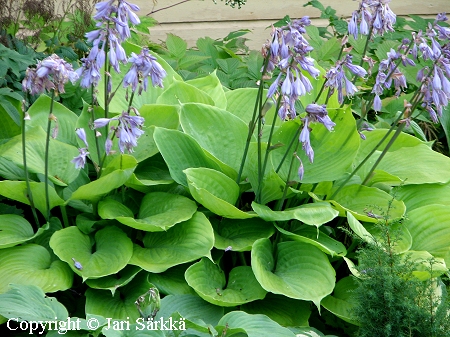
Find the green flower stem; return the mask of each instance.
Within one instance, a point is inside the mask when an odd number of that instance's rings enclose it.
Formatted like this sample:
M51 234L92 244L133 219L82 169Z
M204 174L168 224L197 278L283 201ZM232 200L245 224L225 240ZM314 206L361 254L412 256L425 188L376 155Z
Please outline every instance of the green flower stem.
M404 128L406 124L407 123L401 123L388 143L382 152L379 157L373 165L363 181L362 185L366 185L369 181L371 178L374 171L395 141L399 136ZM411 108L411 112L415 110L423 95L422 94L418 94L415 98L416 98ZM405 112L406 112L406 107L403 112L400 115L400 117L403 117ZM394 125L396 124L395 122Z
M239 184L242 176L243 170L247 156L251 140L255 127L257 118L259 119L258 111L261 111L262 107L262 98L264 90L264 85L263 76L266 72L270 56L270 54L268 54L264 61L263 69L259 85L253 113L252 118L249 124L249 128L245 147L241 162L241 163L236 181Z
M403 117L404 113L407 110L405 109L397 118L392 125L385 135L383 137L370 152L352 172L331 196L329 199L333 199L339 192L367 161L377 150L384 142L395 128L397 124ZM419 100L418 96L420 95L419 93L420 87L419 90L415 92L415 94L412 100L418 102L414 104L413 108L417 107ZM413 111L415 110L410 110Z
M36 228L37 230L39 227L39 222L35 206L31 189L29 175L27 167L26 146L26 121L23 115L21 126L22 126L22 147L23 163L27 193L27 198L29 201L31 208L34 220L35 220Z
M276 120L278 116L277 112L280 106L281 102L281 94L278 98L275 110L274 116L269 134L267 145L265 153L264 160L262 167L260 169L261 159L262 161L261 154L261 146L262 128L260 131L259 126L262 124L261 120L262 116L260 116L258 124L258 188L257 195L259 196L258 200L262 199L261 198L261 191L264 174L266 169L269 155L272 137L275 128Z
M96 163L93 161L95 169L97 174L97 178L99 177L99 173L101 169L100 162L100 160L101 156L99 143L98 138L96 135L97 130L93 129L91 130L94 134L95 143L97 155L99 163ZM93 104L94 100L94 85L91 85L91 92L92 104L90 107L91 111L90 112L90 123L93 127L94 123L95 117L95 112Z
M49 183L48 175L49 161L49 147L50 141L51 123L54 117L52 113L53 109L55 92L52 89L51 94L51 100L48 121L47 126L47 130L45 150L45 158L44 175L45 189L46 209L46 213L45 217L48 222L50 218L50 206L49 187L48 189Z
M299 127L295 135L291 140L291 141L288 146L285 153L282 158L278 166L275 171L277 173L278 173L287 157L290 150L296 140L298 140L299 136L301 132L301 125L299 125Z
M321 87L319 92L314 101L316 103L317 103L320 97L324 90L326 84L328 80L326 77ZM345 48L345 44L342 44L341 47L339 54L337 58L337 60L340 60L341 57L344 49ZM327 97L327 102L328 100L329 94L330 90L329 89Z
M255 199L257 203L260 203L261 192L262 174L263 176L262 169L262 158L261 147L262 127L262 123L261 118L258 118L258 126L257 147L257 157L258 169L257 167L258 175L258 185L256 193Z
M62 215L63 221L63 227L66 228L70 226L70 223L67 214L66 206L65 205L61 205L63 206L60 206L60 210Z
M299 142L297 142L290 165L283 192L282 198L278 200L274 210L277 211L279 211L283 209L283 205L286 198L287 193L289 186L290 177L292 172L293 167L293 163L296 161L294 159L297 155L297 151L299 146Z

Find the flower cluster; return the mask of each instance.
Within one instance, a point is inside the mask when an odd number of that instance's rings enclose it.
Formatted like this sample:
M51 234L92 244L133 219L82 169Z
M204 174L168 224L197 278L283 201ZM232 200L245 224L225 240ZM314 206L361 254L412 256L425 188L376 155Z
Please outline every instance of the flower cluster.
M78 74L73 69L72 65L68 63L55 54L54 54L38 62L36 69L27 68L26 75L22 82L22 89L29 92L33 95L42 93L46 91L53 90L57 91L59 93L65 93L64 85L70 80L73 84L78 78Z
M419 70L417 75L417 79L421 84L421 92L423 96L422 106L429 114L433 122L438 123L438 116L442 115L443 108L447 106L450 99L450 44L448 43L450 39L450 29L446 27L442 27L437 23L448 20L444 13L439 13L433 25L430 24L425 35L421 32L414 34L414 45L411 53L416 57L421 53L423 60L432 60L434 65L432 69L426 67ZM439 40L446 42L443 47L439 44Z
M360 77L364 77L367 73L365 69L360 66L354 65L352 63L352 55L347 55L344 60L338 60L335 67L330 68L327 72L325 76L326 80L325 86L330 88L329 96L333 94L336 89L338 93L338 100L341 105L343 102L343 90L345 87L345 92L348 97L354 95L357 91L356 86L346 77L345 72L344 65L353 74Z
M87 142L85 130L82 128L77 128L76 131L77 136L83 141L86 146L82 148L79 148L79 155L70 162L74 163L76 169L83 168L85 167L87 155L89 155L88 148L88 142Z
M308 93L313 89L310 80L302 73L302 69L313 77L317 77L321 72L314 65L314 59L308 56L309 52L313 49L303 35L306 31L305 27L311 24L308 17L303 17L302 19L294 20L286 26L278 28L273 28L272 35L272 42L263 48L263 56L269 55L267 68L267 72L271 72L278 68L280 72L279 74L268 90L268 97L274 98L276 94L281 95L278 114L281 119L285 120L289 114L290 118L296 118L295 102L299 97Z
M375 84L371 92L375 95L373 103L373 109L376 111L381 111L382 105L380 95L382 95L384 88L389 89L393 82L397 98L405 87L407 87L406 78L398 67L397 60L401 59L402 64L414 66L415 65L414 61L397 51L392 49L387 54L387 59L382 60L380 63ZM408 41L403 41L403 45L398 48L401 50Z
M143 48L139 56L132 52L131 57L127 60L132 64L130 69L124 78L123 85L125 87L131 86L133 92L135 91L139 83L140 78L142 78L143 83L139 90L139 95L142 90L146 91L148 86L148 77L151 77L152 82L154 86L163 87L163 80L166 75L166 72L158 62L154 56L150 54L149 50L147 48Z
M394 31L393 25L396 23L396 16L389 7L389 2L392 0L362 0L359 6L359 9L353 12L348 27L348 32L357 40L359 31L363 35L368 35L370 31L372 27L372 34L378 34L382 35L388 31ZM359 30L357 29L359 24Z
M100 78L100 69L105 63L107 55L110 64L116 72L120 72L120 63L127 63L127 57L121 43L131 36L129 22L136 26L141 21L133 11L138 11L139 7L124 0L118 0L118 5L114 6L115 0L109 0L100 2L95 5L97 13L92 17L97 21L97 29L86 34L88 42L92 42L93 46L88 56L82 59L82 67L77 70L78 74L81 78L81 86L86 88L97 84Z
M144 132L142 129L144 121L144 118L138 115L132 116L127 112L124 111L121 115L111 118L100 118L94 121L94 129L97 129L106 126L110 121L117 120L119 125L110 127L110 135L108 135L107 140L105 146L107 155L111 153L112 143L111 132L118 138L119 144L119 149L121 153L125 153L126 149L129 153L133 153L133 148L137 146L137 140ZM133 110L137 113L135 109Z

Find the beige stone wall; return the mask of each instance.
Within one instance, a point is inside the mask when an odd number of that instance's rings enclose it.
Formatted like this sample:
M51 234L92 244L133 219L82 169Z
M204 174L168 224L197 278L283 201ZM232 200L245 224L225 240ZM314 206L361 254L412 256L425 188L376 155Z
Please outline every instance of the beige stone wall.
M225 37L229 32L241 29L249 29L253 32L245 35L250 40L247 44L253 49L259 49L269 36L271 31L266 28L286 15L292 18L298 18L308 15L316 26L325 26L327 21L319 18L320 14L318 10L310 6L302 7L309 0L247 0L247 4L240 9L233 9L218 0L216 5L212 0L191 0L175 6L169 7L184 0L127 0L138 5L141 9L138 16L143 16L149 14L159 22L158 26L151 28L150 33L154 41L165 40L167 33L172 33L181 37L187 41L189 46L195 45L195 41L200 37L208 36L215 39ZM450 13L450 0L392 0L390 7L398 15L416 14L426 17L431 17L440 12ZM359 6L355 0L320 0L325 7L330 6L337 10L337 15L347 17Z

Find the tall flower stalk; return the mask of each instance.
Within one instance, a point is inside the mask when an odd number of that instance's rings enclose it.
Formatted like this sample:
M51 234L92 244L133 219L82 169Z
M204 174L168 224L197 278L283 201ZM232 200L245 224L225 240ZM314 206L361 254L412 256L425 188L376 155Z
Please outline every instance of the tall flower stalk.
M45 149L44 170L45 193L46 207L46 213L44 216L48 222L50 218L50 214L49 179L49 163L50 137L56 138L58 133L57 117L53 113L53 104L55 95L65 92L64 86L69 80L73 83L78 79L78 75L73 69L71 65L55 54L53 54L38 63L36 69L27 69L26 75L22 83L23 90L28 92L33 95L44 93L46 91L51 91L51 103L48 117ZM52 132L52 122L56 123Z
M390 139L380 155L370 169L363 181L363 185L369 182L374 171L389 149L401 133L405 126L409 125L415 110L421 107L421 112L426 111L434 123L439 122L438 117L442 114L443 108L447 106L450 99L450 29L440 26L439 22L448 20L444 13L439 13L433 24L430 24L426 32L413 33L411 40L406 39L402 42L397 51L391 49L387 54L387 58L381 62L375 85L372 91L374 98L372 102L375 111L380 111L382 107L380 98L385 88L389 88L393 85L398 97L406 85L406 79L399 69L399 65L408 66L416 66L416 62L432 61L432 67L425 65L417 71L417 79L419 85L410 102L405 102L403 111L396 119L386 134L369 153L332 195L332 199L388 138L392 132L396 130L394 134Z

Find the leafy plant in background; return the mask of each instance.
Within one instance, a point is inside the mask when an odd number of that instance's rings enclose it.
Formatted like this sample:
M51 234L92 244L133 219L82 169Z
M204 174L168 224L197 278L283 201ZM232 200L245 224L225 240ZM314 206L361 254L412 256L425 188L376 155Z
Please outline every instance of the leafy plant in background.
M67 317L80 318L81 335L129 336L138 327L137 318L172 319L184 329L173 331L140 330L147 336L181 335L322 336L326 333L357 335L358 326L365 323L354 311L358 283L348 276L360 276L366 265L362 254L359 268L355 252L360 242L339 228L347 226L365 241L374 236L382 243L383 234L375 224L384 218L383 228L394 227L403 233L395 243L396 257L410 256L411 266L424 259L436 262L418 271L425 294L440 281L449 264L448 191L450 160L421 140L402 131L425 98L423 111L446 111L446 104L434 96L447 97L448 29L441 14L427 33L418 34L418 59L405 40L390 47L375 66L371 66L378 35L391 30L394 20L385 2L374 2L370 12L363 6L353 16L349 39L332 38L319 46L320 36L307 19L286 20L275 25L259 66L258 88L225 89L216 71L201 77L180 76L170 63L182 74L182 41L170 35L165 59L125 40L133 35L128 23L138 24L137 7L125 1L97 3L97 28L86 35L92 47L76 74L92 96L79 115L54 100L70 77L75 77L71 64L51 54L29 71L23 86L34 95L48 89L52 98L42 93L25 112L18 109L22 129L0 144L0 193L4 198L0 208L0 313L5 319L66 321ZM391 127L375 128L368 125L380 102L389 113L393 103L387 98L403 85L401 61L418 63L415 69L424 75L415 83L418 94L398 92L408 102ZM204 40L205 54L201 66L218 67L231 56L226 43ZM369 35L363 40L354 28L362 23L360 15L371 17ZM108 330L108 319L130 321L130 330ZM2 129L12 128L14 120L7 115ZM360 277L362 289L373 280ZM320 65L312 58L313 54L322 55ZM59 334L53 329L47 329L47 337ZM384 82L371 74L385 74ZM87 323L94 319L99 323L94 328ZM379 14L382 26L374 26ZM321 67L333 60L332 68ZM186 66L192 74L200 70Z

